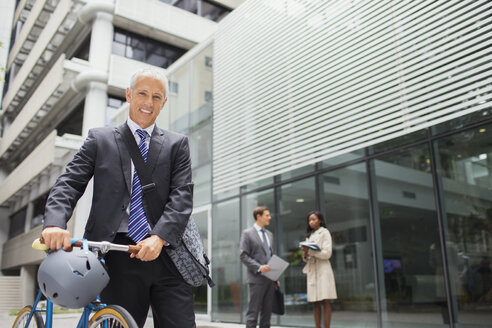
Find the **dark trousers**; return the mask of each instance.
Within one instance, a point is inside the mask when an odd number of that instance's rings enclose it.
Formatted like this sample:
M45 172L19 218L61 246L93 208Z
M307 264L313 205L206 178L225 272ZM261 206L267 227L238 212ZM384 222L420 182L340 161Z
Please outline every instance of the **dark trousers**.
M268 283L254 284L248 284L249 288L250 299L246 316L246 328L256 328L258 319L258 314L260 314L260 321L259 328L270 328L270 323L274 294L274 290L275 282Z
M143 262L135 258L130 258L128 253L112 251L105 255L106 264L111 281L101 294L103 303L120 305L130 312L139 327L144 327L150 305L152 309L155 328L196 328L195 319L192 288L184 281L164 249L156 260L149 262ZM132 240L124 234L118 234L113 243L122 244L134 244Z

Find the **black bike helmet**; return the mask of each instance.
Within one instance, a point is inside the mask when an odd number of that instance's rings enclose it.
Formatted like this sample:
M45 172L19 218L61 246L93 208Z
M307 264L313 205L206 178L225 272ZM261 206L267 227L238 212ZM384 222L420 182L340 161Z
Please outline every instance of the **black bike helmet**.
M103 265L93 253L87 250L79 249L70 252L66 252L62 250L48 254L41 264L38 273L38 281L39 287L44 295L55 304L68 308L74 309L83 307L95 299L97 296L109 282L109 276Z

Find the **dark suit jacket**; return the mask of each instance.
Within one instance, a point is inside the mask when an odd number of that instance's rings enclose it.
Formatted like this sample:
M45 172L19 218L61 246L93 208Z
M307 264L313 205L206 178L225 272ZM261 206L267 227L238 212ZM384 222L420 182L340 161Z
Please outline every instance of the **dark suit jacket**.
M247 283L271 283L272 281L259 273L258 271L261 265L266 265L268 260L267 254L263 246L262 241L255 227L247 228L242 232L240 244L240 258L242 262L247 268ZM276 254L275 244L273 238L273 234L265 228L267 237L269 239L272 250L272 254Z
M97 128L90 130L87 139L52 188L46 204L44 226L57 226L65 229L68 221L78 200L83 194L90 179L94 176L94 185L91 211L86 225L84 237L90 240L99 241L104 240L113 241L122 220L128 220L127 209L130 201L131 189L131 159L123 138L122 131L127 128L126 123L116 128ZM163 130L155 126L151 138L147 162L152 171L152 179L156 186L159 197L165 205L162 215L153 225L151 233L159 236L173 245L184 230L192 211L193 188L188 140L186 136Z

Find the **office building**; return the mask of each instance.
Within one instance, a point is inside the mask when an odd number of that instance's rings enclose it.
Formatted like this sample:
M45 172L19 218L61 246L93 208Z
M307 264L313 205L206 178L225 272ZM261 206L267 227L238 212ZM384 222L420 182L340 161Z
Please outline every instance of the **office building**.
M168 103L157 125L189 135L195 185L195 217L212 260L211 269L217 287L197 289L196 311L216 321L244 322L248 299L245 270L239 260L240 232L253 224L253 207L267 205L274 216L269 227L275 234L279 255L291 264L280 280L286 301L286 315L272 317L272 324L296 327L313 327L312 306L306 302L306 284L298 243L305 238L307 212L318 209L324 213L333 239L332 263L339 298L333 302L333 327L487 327L492 320L492 165L491 50L490 41L492 5L487 1L376 1L275 0L217 1L140 1L20 1L14 22L24 17L10 51L5 92L2 104L2 136L0 154L3 179L0 191L2 251L2 272L21 281L25 300L35 293L34 276L42 255L28 252L30 243L39 233L46 193L79 146L90 127L122 123L128 112L122 96L132 71L145 63L162 67L170 80ZM90 190L80 201L69 228L80 237L90 205ZM201 16L212 3L215 7L217 22Z

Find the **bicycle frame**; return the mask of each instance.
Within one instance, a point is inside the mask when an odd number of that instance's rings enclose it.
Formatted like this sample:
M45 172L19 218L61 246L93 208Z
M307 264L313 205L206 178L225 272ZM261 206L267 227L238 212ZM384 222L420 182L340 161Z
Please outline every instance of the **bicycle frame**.
M28 327L30 323L35 312L45 313L45 328L52 328L53 324L53 303L47 299L46 309L38 309L37 307L43 292L39 291L36 298L32 308L31 312L27 321L25 327ZM79 321L76 328L84 328L88 327L89 319L91 312L99 311L107 306L107 305L103 303L99 303L97 306L91 303L84 307ZM95 301L96 303L100 302L100 297L98 296Z

